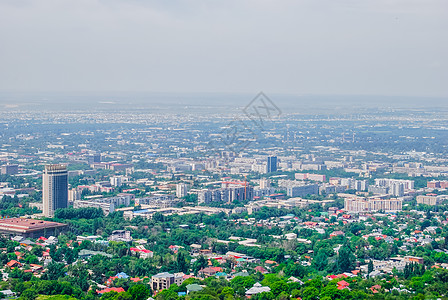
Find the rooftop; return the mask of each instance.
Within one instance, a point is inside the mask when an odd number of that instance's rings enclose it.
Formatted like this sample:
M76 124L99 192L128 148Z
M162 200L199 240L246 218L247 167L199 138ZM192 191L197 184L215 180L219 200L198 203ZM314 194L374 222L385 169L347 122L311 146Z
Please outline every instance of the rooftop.
M19 218L10 218L6 219L0 219L0 230L12 231L17 232L30 232L39 230L47 228L52 228L66 226L68 225L66 224L55 222L47 221L31 219Z

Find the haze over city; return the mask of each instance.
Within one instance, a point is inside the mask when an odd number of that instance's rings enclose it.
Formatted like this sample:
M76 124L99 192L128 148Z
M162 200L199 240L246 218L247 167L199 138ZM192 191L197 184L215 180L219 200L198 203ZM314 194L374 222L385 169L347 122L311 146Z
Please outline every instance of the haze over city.
M110 91L176 93L245 93L253 95L260 91L270 94L310 95L363 95L429 97L447 97L448 67L447 63L448 39L446 34L448 3L442 0L416 1L252 1L248 0L228 1L116 1L28 0L0 2L0 91L65 92L106 92Z

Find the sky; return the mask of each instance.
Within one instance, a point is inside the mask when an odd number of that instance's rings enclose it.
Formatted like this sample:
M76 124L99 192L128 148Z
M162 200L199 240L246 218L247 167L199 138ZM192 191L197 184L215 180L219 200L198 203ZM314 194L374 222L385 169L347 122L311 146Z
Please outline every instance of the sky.
M171 0L167 1L137 0L0 0L0 91L27 92L53 91L58 92L128 92L213 93L280 93L296 95L374 95L428 97L448 97L448 0L245 0Z

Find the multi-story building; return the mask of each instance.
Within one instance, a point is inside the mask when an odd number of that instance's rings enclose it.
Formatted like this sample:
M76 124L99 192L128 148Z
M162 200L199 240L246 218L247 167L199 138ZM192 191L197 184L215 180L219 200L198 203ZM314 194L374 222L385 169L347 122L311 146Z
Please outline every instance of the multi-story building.
M151 277L151 287L153 291L158 291L162 290L167 289L173 284L177 284L179 286L183 283L184 279L183 278L184 274L182 273L171 274L167 272L162 272L164 273L159 273Z
M68 198L69 202L73 202L77 200L81 200L82 192L76 189L72 189L68 191Z
M109 236L108 240L113 241L120 241L129 242L133 240L131 236L131 232L127 230L114 230L110 236Z
M388 194L389 192L389 187L383 186L373 185L369 185L368 190L370 192L374 194L382 194L380 195Z
M268 156L267 159L267 173L276 172L277 170L277 157L275 156Z
M66 166L62 165L46 165L43 175L42 189L43 203L43 212L46 217L53 217L56 209L68 207L68 175Z
M205 189L198 192L198 202L199 204L203 203L207 204L213 202L222 202L226 203L236 201L252 200L254 196L254 189L251 185L244 186L234 185L217 189Z
M287 188L287 195L290 197L301 197L309 195L315 195L319 193L319 186L316 184L304 184L306 185L302 185L292 186Z
M417 203L419 204L423 204L432 206L437 205L441 205L443 201L447 199L448 196L444 195L430 194L426 194L428 195L420 195L416 197Z
M377 178L379 179L375 179L375 185L378 186L385 187L389 187L389 188L393 185L398 183L403 185L403 189L406 191L413 190L414 188L414 181L412 180L389 179L386 178Z
M138 205L148 205L156 207L163 208L173 207L182 200L176 199L175 200L175 196L172 194L157 194L159 195L154 195L149 197L141 198L136 198L135 200L135 204Z
M429 181L427 182L427 186L428 188L439 189L437 188L447 189L448 187L448 181Z
M188 192L188 185L184 183L178 183L176 186L176 197L181 198L186 196Z
M1 174L4 175L13 175L18 173L18 165L16 164L6 164L1 166Z
M259 184L260 189L262 189L269 188L271 185L271 183L269 179L263 178L261 179L260 180L260 186Z
M276 191L276 189L272 187L261 188L261 186L257 187L254 187L254 197L265 197L275 193Z
M353 198L346 198L344 201L344 210L351 212L366 212L381 211L379 210L386 211L402 211L402 200L398 199L368 199L360 197L355 197Z
M95 163L100 163L101 161L101 154L99 153L93 153L95 154L91 154L87 156L87 161L89 165Z
M110 178L110 185L114 187L120 187L123 183L124 180L123 176L114 176Z
M345 189L352 190L363 191L367 190L369 186L367 182L367 180L357 180L353 178L330 178L330 183L334 182L338 182L339 185L344 186L347 188Z

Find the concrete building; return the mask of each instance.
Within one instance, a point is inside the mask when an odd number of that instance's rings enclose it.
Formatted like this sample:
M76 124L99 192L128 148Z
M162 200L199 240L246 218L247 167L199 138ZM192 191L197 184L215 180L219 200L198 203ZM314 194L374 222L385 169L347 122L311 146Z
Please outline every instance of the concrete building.
M127 230L114 230L110 236L109 236L108 240L113 241L120 241L129 242L133 240L131 236L131 232Z
M375 179L375 184L376 186L387 187L391 188L393 184L398 184L398 183L403 185L403 189L406 191L413 190L414 188L414 181L412 180L405 180L393 179L381 178L377 178L379 179Z
M18 165L16 164L6 164L1 166L1 174L4 175L13 175L18 173Z
M176 197L180 198L185 197L188 193L188 185L184 183L178 183L176 186Z
M298 180L308 180L324 182L326 181L326 176L324 175L319 174L301 173L296 173L295 175L295 179Z
M203 203L207 204L213 202L222 202L226 203L236 201L252 200L254 195L254 188L248 184L246 187L237 185L232 185L227 187L215 189L205 189L198 192L198 202L199 204Z
M277 170L277 157L275 156L268 156L267 159L267 173L276 172Z
M110 178L110 185L114 187L120 187L123 183L124 179L123 181L123 176L114 176Z
M82 192L76 189L72 189L68 191L68 198L69 202L73 202L77 200L81 200L81 198Z
M149 197L141 198L136 198L135 200L135 204L138 205L148 205L156 207L163 208L173 207L182 200L174 198L176 197L172 194L157 194L159 195L154 195Z
M42 189L43 203L43 212L46 217L53 217L56 209L68 207L68 175L66 166L62 165L46 165L43 175Z
M6 219L0 219L0 234L14 235L14 236L18 235L27 238L37 238L41 236L47 237L52 236L56 236L67 229L67 224L60 223L40 220L20 218L8 218Z
M355 197L353 198L346 198L344 201L344 210L350 212L372 212L381 210L384 211L402 211L402 199L368 199L360 197Z
M369 185L368 190L368 192L370 192L374 194L378 194L382 195L389 194L389 187L383 186L373 185Z
M446 200L448 196L446 195L429 194L425 195L420 195L416 197L417 203L419 204L423 204L432 206L436 205L440 205L442 204L444 200Z
M317 195L319 192L319 186L316 184L307 184L309 185L304 185L288 187L287 190L287 195L290 197L301 197L309 195Z
M94 198L87 200L77 200L73 202L73 207L76 208L90 207L97 208L101 208L106 216L110 213L115 211L115 209L121 206L129 206L132 199L134 199L135 195L125 193L121 193L114 197L104 198Z
M173 284L177 284L179 286L184 282L183 278L184 274L182 273L171 274L167 272L162 272L164 273L159 273L151 277L151 287L153 291L158 291L162 290L167 289Z
M271 187L271 183L269 179L263 178L261 179L260 180L260 186L259 184L260 189L263 189Z

